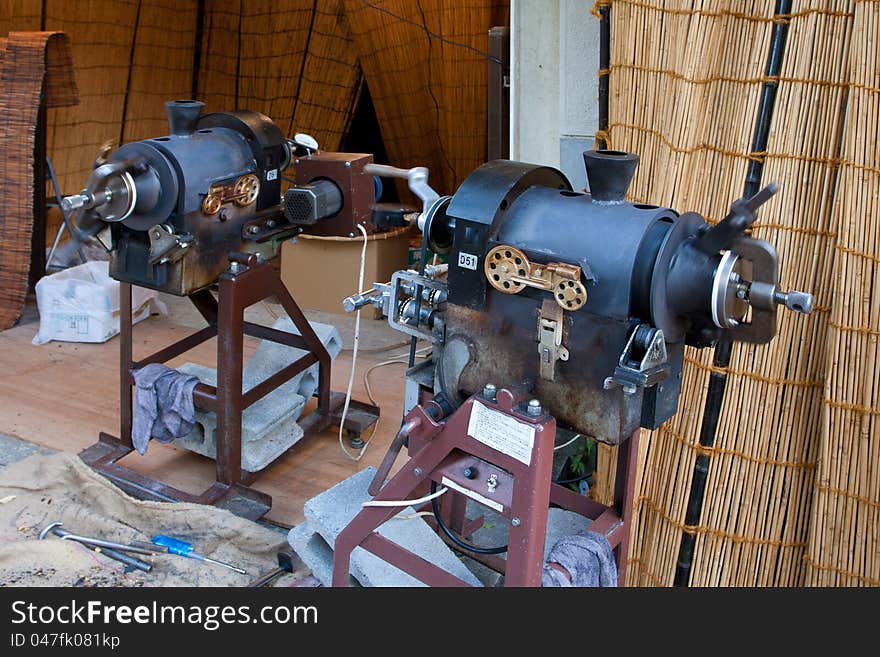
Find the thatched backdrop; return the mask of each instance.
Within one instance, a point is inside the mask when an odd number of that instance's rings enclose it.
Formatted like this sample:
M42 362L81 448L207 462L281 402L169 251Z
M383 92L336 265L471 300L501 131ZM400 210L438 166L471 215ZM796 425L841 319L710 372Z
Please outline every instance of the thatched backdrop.
M76 0L0 0L0 37L12 30L64 30L71 40L81 105L49 112L48 148L66 193L80 190L101 145L165 134L164 100L196 97L206 102L206 111L254 109L273 118L287 134L307 131L327 150L338 149L352 117L363 81L369 84L390 162L402 166L428 165L433 185L442 193L451 193L457 183L486 159L486 96L488 29L508 22L507 2L500 0L377 0Z

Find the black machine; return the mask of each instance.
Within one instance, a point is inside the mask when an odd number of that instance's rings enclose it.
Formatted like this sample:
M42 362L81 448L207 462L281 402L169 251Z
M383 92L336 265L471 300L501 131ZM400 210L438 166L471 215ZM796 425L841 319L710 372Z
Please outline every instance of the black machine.
M305 134L288 141L271 119L253 110L202 114L204 103L192 100L166 102L170 134L123 145L94 169L83 192L64 198L64 211L75 214L75 225L80 237L92 237L110 225L111 276L119 280L183 296L211 285L229 265L228 253L245 251L267 259L276 255L280 242L303 231L321 235L347 236L356 232L355 225L363 222L370 230L376 198L371 154L317 152L317 143ZM282 195L282 174L292 163L296 182Z
M812 295L777 288L777 259L773 246L746 234L759 206L775 193L774 185L733 204L727 217L713 227L694 212L681 215L669 208L627 202L624 197L639 159L633 154L602 150L583 153L591 192L575 192L564 175L552 168L502 160L485 164L470 175L452 197L436 198L418 220L424 236L420 271L397 271L389 283L375 283L372 292L346 298L343 306L350 311L370 303L382 309L392 327L433 344L431 359L407 370L404 421L366 492L372 497L335 539L333 585L347 585L353 553L359 546L427 584L449 586L468 583L376 531L398 511L394 505L431 491L432 521L442 539L504 576L506 586L541 586L550 505L579 514L592 533L605 538L616 557L619 582L625 575L635 487L640 427L655 428L677 413L685 345L704 347L721 340L766 343L774 337L777 305L806 313L812 310ZM584 436L618 446L612 501L598 502L552 478L556 450ZM466 517L468 499L509 521L507 543L490 547L465 541L484 520ZM427 251L449 255L449 265L425 265ZM391 468L404 444L410 457L391 478ZM559 429L570 432L556 446Z
M783 293L777 286L777 261L774 247L745 233L755 219L757 208L777 191L771 185L752 198L734 202L728 217L713 227L699 215L623 200L639 158L632 154L606 150L584 152L591 193L576 193L562 173L552 168L509 161L494 161L474 170L452 197L438 198L420 220L428 249L450 255L447 279L411 271L398 272L390 283L374 285L375 294L348 298L349 310L370 303L384 309L393 327L435 343L432 365L411 372L410 381L443 396L454 406L489 382L530 382L533 394L562 425L607 443L619 444L638 427L655 428L677 412L685 344L703 348L720 340L765 343L774 337L777 304L802 313L812 311L812 295L799 292ZM407 410L417 399L410 395Z

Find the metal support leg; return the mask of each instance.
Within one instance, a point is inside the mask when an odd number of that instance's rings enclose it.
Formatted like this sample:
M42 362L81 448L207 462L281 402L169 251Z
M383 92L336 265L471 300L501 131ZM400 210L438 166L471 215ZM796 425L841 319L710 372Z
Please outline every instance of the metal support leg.
M241 482L241 464L243 337L243 308L236 293L234 276L223 274L220 279L220 297L218 323L217 368L218 375L216 416L217 420L217 452L216 457L217 481L231 486Z

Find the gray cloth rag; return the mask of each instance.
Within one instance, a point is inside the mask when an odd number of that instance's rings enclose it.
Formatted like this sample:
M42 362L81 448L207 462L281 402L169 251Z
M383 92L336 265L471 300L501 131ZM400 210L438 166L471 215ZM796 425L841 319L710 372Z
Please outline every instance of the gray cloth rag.
M151 437L163 442L170 442L176 438L188 435L195 424L195 412L192 394L195 387L200 381L197 377L185 374L161 364L149 364L133 372L135 387L132 440L134 446L140 454L144 455Z
M571 576L571 581L561 572L545 563L542 573L542 587L617 587L617 567L611 547L604 535L587 530L577 534L564 537L556 543L548 554L547 562L559 563Z

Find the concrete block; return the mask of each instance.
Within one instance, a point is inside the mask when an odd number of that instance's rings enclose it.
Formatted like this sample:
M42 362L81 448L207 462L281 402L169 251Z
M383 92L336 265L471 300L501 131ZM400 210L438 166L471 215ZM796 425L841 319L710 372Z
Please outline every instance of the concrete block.
M257 472L265 468L301 439L305 433L293 418L281 418L276 425L257 440L243 441L241 465L242 469L248 472ZM191 433L184 438L175 440L175 445L202 455L212 459L216 459L216 432L212 430L210 437L206 439L202 425L197 423ZM305 401L299 397L300 410Z
M253 472L263 469L300 439L304 433L295 423L301 414L307 401L316 392L318 381L318 365L313 365L247 408L242 415L242 466L246 471ZM242 368L243 392L249 390L304 355L306 351L263 340ZM190 435L175 442L176 446L216 459L216 417L214 413L196 408L196 425ZM338 331L329 324L310 323L333 359L341 352L342 344ZM216 386L217 369L186 362L178 370L198 377L205 384ZM298 331L290 318L282 317L274 322L273 328L299 335Z
M336 538L362 508L362 503L370 499L367 488L375 473L375 468L370 467L345 480L308 501L305 505L304 512L310 528L317 532L331 548L335 545ZM420 517L409 519L391 519L378 529L378 533L474 586L481 586L480 581L473 575L456 555ZM351 565L352 576L364 586L385 586L396 587L425 586L421 582L403 571L361 548L357 548L352 552ZM407 507L400 510L401 515L414 514L414 509Z
M289 530L288 541L294 551L312 572L313 576L317 578L324 586L331 586L332 582L333 556L333 550L320 535L311 528L307 520ZM359 582L350 576L349 586L360 586Z

